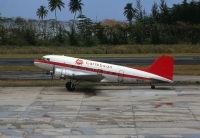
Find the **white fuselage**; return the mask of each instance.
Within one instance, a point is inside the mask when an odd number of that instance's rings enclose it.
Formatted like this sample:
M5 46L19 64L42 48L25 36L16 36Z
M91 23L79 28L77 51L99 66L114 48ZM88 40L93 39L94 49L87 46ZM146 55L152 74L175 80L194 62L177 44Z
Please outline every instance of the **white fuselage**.
M139 80L158 80L166 82L173 82L170 80L154 74L137 69L122 66L110 64L99 62L89 60L85 59L80 59L71 57L63 56L49 55L51 56L44 56L45 60L38 60L34 61L34 64L42 69L51 71L53 68L57 68L66 71L70 72L70 75L74 75L75 76L78 74L83 74L102 75L102 80L99 81L101 82L114 82L131 83L135 82Z

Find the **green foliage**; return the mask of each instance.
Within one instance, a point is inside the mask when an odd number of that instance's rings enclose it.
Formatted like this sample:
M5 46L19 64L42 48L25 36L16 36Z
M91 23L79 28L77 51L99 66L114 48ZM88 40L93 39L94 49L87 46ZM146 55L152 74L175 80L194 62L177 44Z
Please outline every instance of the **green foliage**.
M53 38L53 41L57 43L58 45L65 44L67 41L67 33L65 29L63 28L61 27L63 26L59 26L57 35Z
M57 21L57 14L56 16L57 12L56 14L58 8L61 12L62 7L63 8L64 8L64 4L65 5L63 1L61 0L48 0L49 4L49 8L52 13L54 10L55 14L55 18Z
M36 12L41 21L31 20L33 21L26 20L20 17L14 19L4 18L0 17L0 45L49 45L66 46L70 45L75 46L85 46L130 44L154 44L158 45L163 44L200 44L200 2L196 1L187 2L187 0L184 0L183 3L174 5L170 9L164 0L160 0L160 4L154 3L152 7L152 13L148 16L146 16L140 0L135 1L137 6L133 7L132 3L127 3L124 8L124 15L127 19L129 23L110 20L107 23L103 21L101 22L94 22L89 18L82 14L82 8L83 4L81 0L70 0L69 5L68 5L71 12L75 14L74 19L70 23L62 22L55 20L48 20L50 21L43 20L47 15L48 12L44 6L41 6ZM50 11L55 11L55 18L56 16L56 9L61 10L65 4L62 0L48 0ZM116 52L122 53L125 51L122 47L117 47ZM139 47L135 47L136 52L141 52L141 45ZM79 12L80 16L76 19L76 13ZM164 51L159 47L157 51ZM109 53L108 49L105 53ZM166 52L174 52L170 50ZM67 26L64 24L70 24Z
M70 0L69 5L68 5L70 10L72 13L76 13L77 11L81 12L82 10L82 8L83 4L81 0Z
M94 45L93 36L93 24L91 19L86 17L87 16L81 15L79 15L78 20L77 27L78 31L79 43L80 45L89 46Z
M62 8L64 8L64 4L65 5L62 0L48 0L49 2L49 7L50 11L55 11L57 8L61 11Z
M132 24L132 21L135 15L136 10L134 8L133 10L132 3L127 3L127 4L124 8L124 16L126 16L127 20L128 20L130 25Z
M76 32L75 23L76 14L79 10L81 16L82 14L82 7L84 4L83 5L82 0L70 0L69 5L68 3L69 11L70 9L71 13L74 13L74 18L73 23L70 27L70 30L72 30L67 32L69 37L69 43L72 45L78 45L79 41L78 43L78 36Z
M70 29L70 31L67 31L67 33L69 40L69 44L73 46L79 45L78 44L78 38L75 30L73 26L71 24Z
M169 23L170 22L170 18L169 9L165 1L166 0L160 0L160 19L159 19L161 23Z
M102 26L100 22L95 24L94 25L94 33L96 37L96 42L100 44L107 44L108 40L107 42L107 36L106 38L105 32L106 28L103 26Z
M39 7L36 13L39 18L43 20L47 15L48 13L48 11L45 6L40 6L40 9Z
M155 1L154 3L151 10L152 12L152 14L151 15L155 23L156 22L159 20L159 12L158 5Z
M179 21L193 24L200 24L200 1L192 1L189 3L188 4L186 0L184 0L182 4L178 4L173 6L171 12L172 17L172 21L175 22Z
M137 21L141 21L144 17L144 13L142 7L141 0L136 0L136 5L135 12L136 10L135 18ZM145 11L145 10L144 9L144 11Z
M157 24L153 24L152 27L152 31L151 29L150 35L151 43L154 44L159 44L160 42L160 32L158 31L159 29Z
M26 30L25 30L23 34L25 36L23 36L27 44L34 45L36 44L35 32L33 30L29 29L28 29Z

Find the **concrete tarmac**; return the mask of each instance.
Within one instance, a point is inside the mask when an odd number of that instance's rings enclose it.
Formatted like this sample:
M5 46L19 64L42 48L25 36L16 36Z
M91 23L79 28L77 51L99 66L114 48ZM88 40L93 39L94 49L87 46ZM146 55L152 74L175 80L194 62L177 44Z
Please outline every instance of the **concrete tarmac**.
M0 137L24 137L49 138L53 137L70 138L170 138L200 138L200 86L189 86L161 87L155 90L152 90L145 86L100 86L89 89L83 89L79 88L76 92L71 93L66 91L64 87L0 87Z

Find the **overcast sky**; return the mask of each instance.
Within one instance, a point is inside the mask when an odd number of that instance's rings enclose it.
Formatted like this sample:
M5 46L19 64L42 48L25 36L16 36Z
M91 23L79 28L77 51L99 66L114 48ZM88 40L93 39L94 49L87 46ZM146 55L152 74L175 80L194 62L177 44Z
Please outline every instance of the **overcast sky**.
M126 20L126 19L123 15L123 10L125 5L129 2L134 4L135 6L135 0L83 0L84 5L83 10L83 14L84 14L94 20L112 19L119 20ZM37 19L36 12L36 11L40 5L48 6L47 0L0 0L0 10L1 16L6 17L19 17L17 16L23 17L29 19ZM68 4L69 0L63 0L67 5L64 6L67 7L61 11L63 12L58 12L58 19L61 20L69 20L73 18L73 16L69 11L67 6ZM149 14L153 3L154 1L158 2L161 0L142 0L143 8L145 8L146 12ZM180 3L184 0L166 0L167 4L171 7L172 5L178 3ZM48 19L50 19L54 18L54 14L49 12Z

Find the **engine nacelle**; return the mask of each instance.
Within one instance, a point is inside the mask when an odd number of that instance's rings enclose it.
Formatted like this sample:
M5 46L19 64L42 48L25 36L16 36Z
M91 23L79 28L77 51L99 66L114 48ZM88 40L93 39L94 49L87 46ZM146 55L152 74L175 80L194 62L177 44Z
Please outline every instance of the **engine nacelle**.
M61 78L72 77L74 75L73 71L67 70L60 68L55 68L55 69L54 73L55 77Z

